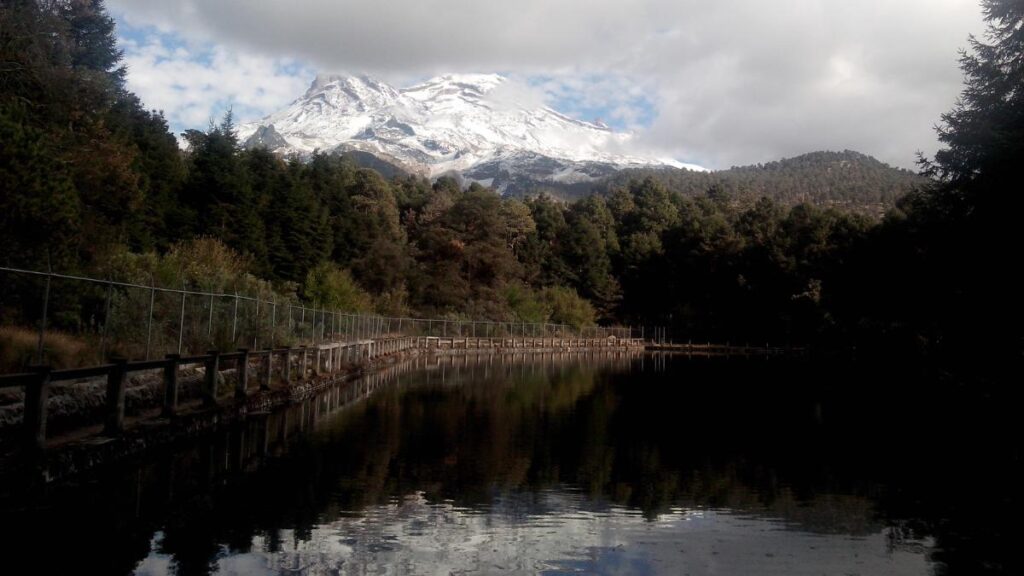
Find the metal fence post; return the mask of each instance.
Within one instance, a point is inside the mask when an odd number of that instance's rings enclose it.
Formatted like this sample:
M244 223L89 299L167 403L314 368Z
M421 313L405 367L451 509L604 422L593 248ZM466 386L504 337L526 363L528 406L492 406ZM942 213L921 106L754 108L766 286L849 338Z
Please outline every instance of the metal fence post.
M213 291L211 287L210 302L209 310L208 331L208 337L212 339L212 332L213 322L214 308L215 304Z
M234 345L236 341L237 337L237 321L238 311L239 299L237 291L235 293L235 298L233 310L232 329L232 345Z
M102 360L106 355L106 343L110 318L110 312L113 284L109 282L105 304L105 313L103 327L101 334L100 353Z
M255 308L255 326L253 338L253 349L258 349L258 338L260 330L260 323L259 319L260 303L258 292L257 293Z
M185 284L183 281L182 293L182 297L180 309L177 352L179 354L181 353L182 349L184 326L185 306L187 294L185 290Z
M151 284L154 284L150 290L150 297L147 321L147 334L145 358L147 360L149 359L151 351L152 329L153 314L155 298L155 285L151 276Z
M315 343L316 339L315 331L316 327L316 303L314 300L313 305L311 310L311 314L310 337L309 335L310 341Z
M48 306L52 276L49 273L46 277L44 292L43 305L39 331L36 359L37 364L42 364L43 359L44 341L47 322L48 310Z

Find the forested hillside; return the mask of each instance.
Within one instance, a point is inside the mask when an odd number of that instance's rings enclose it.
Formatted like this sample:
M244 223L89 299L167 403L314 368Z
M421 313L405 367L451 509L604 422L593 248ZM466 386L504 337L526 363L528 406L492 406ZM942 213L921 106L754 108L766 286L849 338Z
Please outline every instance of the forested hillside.
M126 89L112 22L99 0L42 3L25 0L0 4L0 247L0 265L208 286L226 261L237 274L220 279L244 290L242 278L259 279L280 293L345 307L502 320L554 321L582 325L596 321L669 326L673 337L758 342L767 339L839 349L913 350L929 354L1018 350L1019 324L994 323L1000 311L1017 313L1005 250L1020 243L1008 237L1015 192L1021 137L1018 101L970 100L947 117L943 140L949 146L929 169L933 183L855 153L819 153L760 166L707 174L678 171L616 174L601 193L568 204L543 194L524 200L505 198L476 184L464 189L450 178L384 177L345 158L317 154L307 161L280 158L261 149L242 149L230 114L204 131L188 130L182 152L160 112L150 111ZM90 322L85 304L68 301L58 321L69 329ZM964 134L991 109L1003 114L999 135ZM11 286L0 304L5 321L30 323ZM882 221L860 214L893 205Z
M623 170L596 182L579 183L562 187L546 185L545 189L552 195L572 199L591 194L607 194L636 180L651 177L673 191L689 197L702 196L710 191L728 196L738 203L751 204L764 196L784 206L806 203L821 207L838 209L877 217L894 206L899 198L929 184L928 179L910 171L894 168L864 154L847 150L842 152L815 152L770 163L737 167L711 172L702 172L667 167Z

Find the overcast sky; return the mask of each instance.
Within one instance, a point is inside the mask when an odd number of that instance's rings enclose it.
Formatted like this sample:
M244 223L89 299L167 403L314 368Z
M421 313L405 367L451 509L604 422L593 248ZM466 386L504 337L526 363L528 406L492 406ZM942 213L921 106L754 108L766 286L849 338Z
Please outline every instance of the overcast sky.
M937 147L933 127L953 104L962 86L957 50L967 45L967 35L984 31L977 0L517 0L513 2L463 0L107 0L118 22L129 71L129 85L152 108L164 110L175 129L201 128L230 105L242 120L255 119L284 106L303 93L317 72L367 73L401 86L444 72L498 72L508 75L540 101L586 121L599 117L618 129L635 131L638 149L716 168L767 161L820 149L854 149L911 169L918 150L930 155Z

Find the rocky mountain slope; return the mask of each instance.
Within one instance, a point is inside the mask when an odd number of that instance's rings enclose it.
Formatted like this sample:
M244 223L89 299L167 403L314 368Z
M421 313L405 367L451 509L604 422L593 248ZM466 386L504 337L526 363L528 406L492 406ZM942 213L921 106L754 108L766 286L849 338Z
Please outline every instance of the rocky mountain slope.
M366 76L319 75L305 94L286 108L259 121L239 126L239 136L246 146L264 146L276 152L306 154L316 151L364 151L419 175L436 176L454 171L466 178L508 192L538 182L570 184L594 181L622 169L660 166L701 169L667 159L640 157L627 152L631 135L614 131L605 125L573 119L545 106L536 107L517 99L514 91L502 89L507 80L498 74L479 75L444 75L408 88L398 89Z

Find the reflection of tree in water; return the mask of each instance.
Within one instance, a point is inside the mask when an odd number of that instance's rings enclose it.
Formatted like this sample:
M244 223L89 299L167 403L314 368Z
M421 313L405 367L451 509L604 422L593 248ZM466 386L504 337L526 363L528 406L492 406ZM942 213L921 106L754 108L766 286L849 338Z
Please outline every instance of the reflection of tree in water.
M114 474L82 492L69 491L68 500L52 500L49 513L34 513L28 532L56 523L81 536L68 548L80 554L45 558L49 566L73 568L99 547L118 550L107 560L91 560L112 573L123 573L148 554L153 533L162 530L156 551L172 556L179 574L208 573L221 556L251 550L254 539L267 551L294 549L297 543L310 542L315 528L342 517L358 517L414 493L428 501L484 511L514 495L515 509L502 508L501 514L544 514L546 490L577 486L596 510L614 503L640 510L651 520L675 506L718 508L781 519L801 530L824 534L875 535L885 527L891 549L918 546L923 537L934 536L940 548L931 554L939 573L962 573L1005 558L1005 538L978 539L987 527L982 512L969 512L965 500L993 498L977 490L978 478L958 486L935 477L935 455L949 449L957 431L936 429L952 410L943 402L876 394L844 384L821 386L819 372L758 364L687 364L661 373L614 374L580 363L539 369L505 366L435 369L421 377L403 376L403 385L383 388L325 421L311 437L292 443L286 454L278 446L257 474L219 473L238 434L187 449L131 474ZM897 422L907 430L930 430L938 445L907 448L906 440L893 441L892 424ZM257 444L277 423L253 420L240 444ZM1007 488L1011 475L992 475L994 494ZM973 464L994 457L995 448L978 450ZM789 392L751 383L788 381ZM967 414L972 409L960 400L948 403ZM951 476L956 483L970 478L962 473ZM5 542L25 542L17 534Z
M821 500L821 521L814 520L816 489L812 486L795 486L767 476L774 473L732 461L730 452L719 457L719 448L730 448L726 438L700 437L687 441L674 393L655 395L635 384L618 384L604 374L577 367L548 376L499 373L470 379L449 370L444 384L438 380L383 390L369 402L355 407L318 435L316 441L293 454L312 483L321 479L330 486L309 486L290 492L324 497L322 502L296 501L292 507L322 506L322 517L330 519L347 510L358 510L415 492L423 492L431 501L451 501L458 505L487 507L497 492L538 491L558 485L577 485L593 498L639 508L652 518L677 503L773 513L811 527L840 526L843 532L858 533L875 528L870 521L871 506L862 498L831 497ZM704 419L690 427L706 426ZM723 462L708 461L713 455Z

